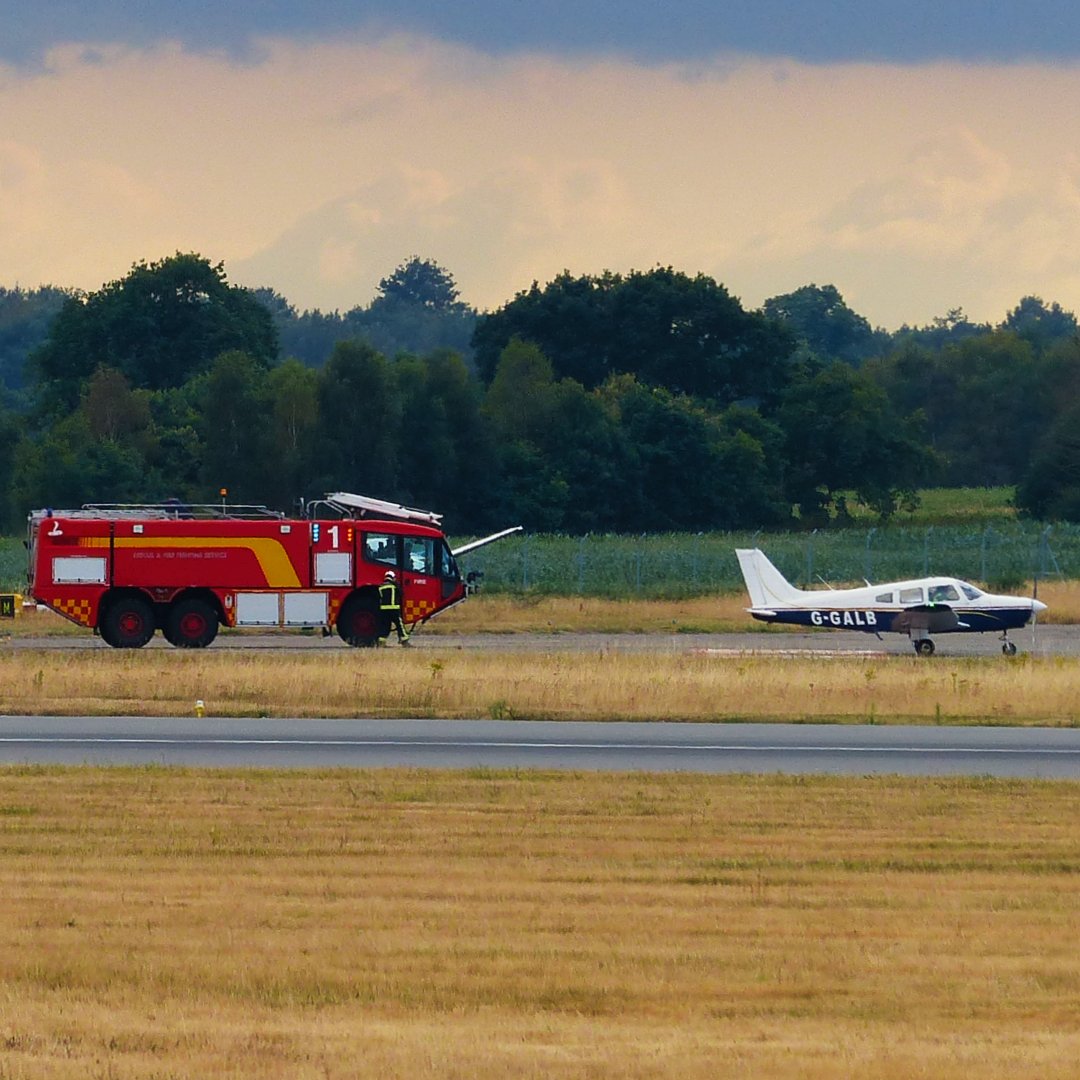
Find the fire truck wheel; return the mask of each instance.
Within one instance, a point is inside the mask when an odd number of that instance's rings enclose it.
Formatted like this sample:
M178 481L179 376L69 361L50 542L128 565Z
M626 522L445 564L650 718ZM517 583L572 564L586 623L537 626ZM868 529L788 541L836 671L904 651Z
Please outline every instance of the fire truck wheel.
M138 596L125 596L114 600L109 604L101 620L100 633L105 642L115 648L142 648L152 637L155 630L155 621L152 608L147 601Z
M180 648L204 648L214 640L218 631L219 621L216 613L209 603L197 598L189 598L177 602L168 611L163 632L167 640L173 645Z
M389 618L378 608L376 599L355 596L345 603L337 621L337 630L339 635L347 644L358 647L372 647L381 638L387 636L389 629Z

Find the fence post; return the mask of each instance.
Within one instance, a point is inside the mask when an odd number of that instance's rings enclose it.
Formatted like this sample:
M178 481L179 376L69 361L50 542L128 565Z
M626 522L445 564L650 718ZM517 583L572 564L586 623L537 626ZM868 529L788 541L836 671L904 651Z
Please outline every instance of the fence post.
M529 543L529 536L526 532L523 543L522 564L522 587L523 591L527 591L529 586L528 579L528 565Z
M926 531L924 538L924 576L929 576L930 572L930 559L929 550L930 538L934 526L930 526Z
M585 545L586 537L584 534L579 541L579 548L577 560L578 562L578 595L584 595L584 589Z
M872 575L871 542L876 532L876 527L872 527L867 534L866 545L865 571L864 580L868 582L872 579Z
M813 537L816 535L817 529L813 529L807 542L806 571L805 583L808 588L813 582Z

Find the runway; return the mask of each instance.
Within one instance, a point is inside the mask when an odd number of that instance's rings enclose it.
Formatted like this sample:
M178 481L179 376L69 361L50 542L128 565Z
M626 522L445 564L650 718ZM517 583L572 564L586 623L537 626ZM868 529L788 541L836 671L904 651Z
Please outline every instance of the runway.
M235 768L466 768L724 773L944 776L957 775L1080 780L1080 729L759 724L726 724L409 720L327 720L106 717L0 717L0 764L147 765Z

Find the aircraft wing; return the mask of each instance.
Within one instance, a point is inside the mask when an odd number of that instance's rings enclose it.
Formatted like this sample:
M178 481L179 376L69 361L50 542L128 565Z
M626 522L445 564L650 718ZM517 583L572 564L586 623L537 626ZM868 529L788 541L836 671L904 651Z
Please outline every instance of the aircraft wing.
M961 628L962 625L955 611L946 605L924 605L908 608L899 613L894 620L892 630L902 632L909 632L913 630L920 630L929 633L947 632Z

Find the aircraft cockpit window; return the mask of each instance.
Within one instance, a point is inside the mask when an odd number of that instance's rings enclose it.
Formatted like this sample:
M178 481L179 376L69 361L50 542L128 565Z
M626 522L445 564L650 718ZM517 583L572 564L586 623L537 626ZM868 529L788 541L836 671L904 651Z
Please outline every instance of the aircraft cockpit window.
M961 584L961 588L968 600L973 601L978 599L982 594L980 590L973 586L968 584Z
M929 589L929 602L936 603L950 602L959 600L959 595L956 589L952 584L932 586Z
M913 587L900 590L900 603L905 605L914 604L921 604L924 599L923 589L920 587Z
M893 603L894 597L892 592L885 592L875 596L875 603L888 604Z

